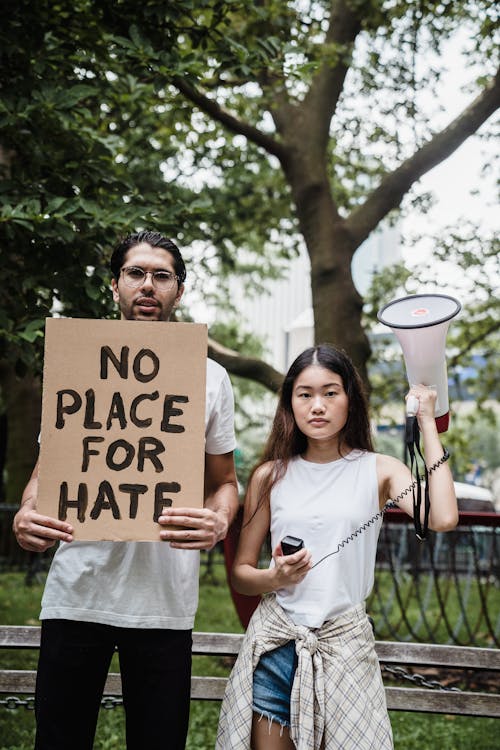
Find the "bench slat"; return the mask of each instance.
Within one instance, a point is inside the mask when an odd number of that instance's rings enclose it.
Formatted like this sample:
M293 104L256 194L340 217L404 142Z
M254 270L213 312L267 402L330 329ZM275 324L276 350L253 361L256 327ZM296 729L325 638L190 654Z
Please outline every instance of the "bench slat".
M411 688L385 687L387 705L390 710L447 714L455 714L471 716L500 718L500 696L491 694L465 691L461 692L433 690L428 690L421 688Z
M191 679L191 698L198 700L212 700L221 701L224 695L225 688L227 683L227 678L223 677L193 676Z
M26 670L0 670L0 693L8 694L13 693L34 694L35 690L36 671Z
M0 670L0 694L19 693L30 695L35 694L36 674L36 670ZM121 678L119 673L110 673L107 678L104 691L104 695L121 695L122 691L121 682Z
M440 666L492 670L500 670L500 650L496 649L384 641L376 641L375 648L380 661L384 663L433 666ZM237 655L243 638L243 634L213 633L193 632L193 655ZM40 643L40 626L0 626L0 647L13 648L38 648Z
M217 633L193 632L193 646L192 653L199 655L208 655L231 656L238 654L243 638L243 634Z
M0 628L0 647L7 648L39 648L40 642L40 626L12 626L2 625Z
M211 633L193 632L193 653L204 655L237 655L243 638L242 634ZM40 626L14 626L0 625L0 648L37 649L40 645Z
M456 692L415 688L385 687L388 710L446 714L456 714L464 716L482 716L500 718L500 703L499 696L485 693ZM35 689L36 671L6 670L0 676L2 683L2 694L12 694L34 695ZM192 676L191 681L191 700L201 700L218 701L222 700L227 681L227 677L206 677ZM121 696L121 682L119 674L111 673L106 681L104 695Z
M468 647L426 644L395 642L377 641L375 645L380 662L413 665L438 666L492 670L500 670L500 650L487 648Z
M500 718L500 696L476 692L458 692L431 690L415 688L385 687L387 705L390 710L489 717ZM2 688L1 692L5 694L16 694L33 695L35 690L36 671L6 670L0 673ZM220 701L223 697L228 678L220 677L193 676L191 680L191 699L198 700ZM121 696L121 681L119 673L110 673L104 691L104 696Z

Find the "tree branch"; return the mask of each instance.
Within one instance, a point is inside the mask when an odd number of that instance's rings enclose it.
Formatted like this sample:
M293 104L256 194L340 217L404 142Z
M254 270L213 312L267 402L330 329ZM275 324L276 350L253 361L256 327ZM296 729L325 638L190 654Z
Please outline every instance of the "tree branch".
M352 52L355 40L361 30L361 23L359 13L354 12L352 2L344 0L332 0L330 10L330 19L323 46L327 50L324 61L313 78L308 92L304 99L304 109L312 114L311 120L315 123L319 130L318 134L325 146L328 140L331 119L335 112L339 98L342 92L345 78L350 66ZM338 54L338 60L332 64L331 54ZM333 51L328 55L328 47Z
M231 373L235 375L253 380L261 384L273 392L277 394L283 380L283 375L265 362L256 358L245 357L234 351L227 348L210 338L208 344L208 355Z
M250 141L261 147L269 153L274 155L281 161L286 158L286 149L271 136L252 126L238 119L222 108L216 101L209 98L181 77L175 76L172 81L173 85L188 99L200 109L225 127L230 131L244 136Z
M454 120L445 128L419 149L395 170L384 177L379 185L361 206L353 210L346 221L346 225L358 246L367 238L370 233L391 210L398 207L411 186L427 172L447 158L494 113L500 105L500 69L472 103Z
M467 345L463 347L458 351L449 360L449 367L452 368L459 364L462 358L466 355L476 346L500 329L500 322L496 321L492 321L490 325L483 331L467 341Z

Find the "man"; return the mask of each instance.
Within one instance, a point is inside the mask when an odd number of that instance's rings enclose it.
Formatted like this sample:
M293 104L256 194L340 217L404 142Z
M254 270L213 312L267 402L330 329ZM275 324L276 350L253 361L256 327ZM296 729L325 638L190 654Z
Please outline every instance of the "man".
M238 505L233 453L235 447L232 391L226 371L212 360L207 360L205 486L204 508L167 508L159 518L161 542L74 542L72 525L37 513L38 463L23 493L21 507L14 520L14 532L22 548L41 552L61 541L50 568L41 605L42 633L35 702L37 725L35 750L92 750L98 712L111 658L116 647L120 658L128 750L180 750L185 747L189 714L192 631L198 600L199 549L210 549L225 537ZM168 321L184 292L185 265L176 245L155 231L128 235L116 248L111 259L113 300L118 304L122 320Z

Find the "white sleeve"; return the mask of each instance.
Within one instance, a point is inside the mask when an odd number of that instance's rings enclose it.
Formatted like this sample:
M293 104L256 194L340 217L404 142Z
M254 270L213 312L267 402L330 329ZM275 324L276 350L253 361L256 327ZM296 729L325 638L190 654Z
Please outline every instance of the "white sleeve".
M206 427L206 437L205 452L209 454L220 455L234 450L236 446L236 442L234 428L234 396L230 380L228 375L225 371L221 379L217 391L214 395L213 402L210 406L208 421Z

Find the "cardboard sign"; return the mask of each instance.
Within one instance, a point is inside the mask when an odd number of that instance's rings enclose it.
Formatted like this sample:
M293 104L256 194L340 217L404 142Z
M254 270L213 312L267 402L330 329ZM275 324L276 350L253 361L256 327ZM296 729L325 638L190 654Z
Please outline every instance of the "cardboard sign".
M74 538L80 540L159 540L158 517L165 506L203 507L207 327L200 324L48 318L46 324L39 479L38 512L70 522L74 528Z

